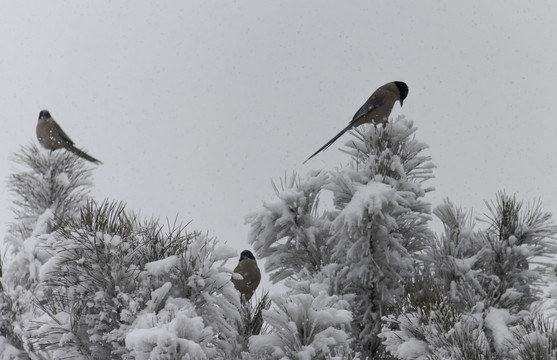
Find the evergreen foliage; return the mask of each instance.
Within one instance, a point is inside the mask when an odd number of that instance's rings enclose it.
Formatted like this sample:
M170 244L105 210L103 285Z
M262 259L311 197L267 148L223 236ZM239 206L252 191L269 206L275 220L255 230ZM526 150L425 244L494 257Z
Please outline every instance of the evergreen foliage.
M485 229L474 231L471 216L448 201L433 211L444 224L445 232L441 237L432 239L423 256L422 271L417 272L411 288L396 313L388 316L381 335L388 350L400 359L430 358L435 359L498 359L555 358L554 329L553 321L538 314L532 305L540 300L540 282L548 267L539 261L532 267L533 261L551 253L552 247L548 241L557 233L548 213L543 212L539 202L525 208L515 197L499 192L494 202L488 203L489 214L482 221L489 226ZM536 357L543 353L545 357Z
M243 302L240 311L241 319L237 325L239 336L239 342L242 346L242 351L248 350L249 338L254 335L259 335L267 331L264 329L263 310L269 310L271 303L268 290L259 299L255 297L251 301Z
M87 201L92 182L91 172L80 159L64 151L40 151L35 144L20 147L20 150L12 157L18 168L8 179L8 187L14 199L12 208L15 220L9 227L5 242L9 247L3 250L2 285L3 290L0 294L0 328L11 344L22 350L30 348L27 330L36 315L36 309L31 305L36 297L41 268L51 257L52 244L43 236L56 229L56 223L66 221L76 215L83 204Z
M378 336L381 328L381 319L404 293L404 283L411 278L416 254L423 249L426 239L432 236L426 224L429 219L429 205L421 199L429 189L421 187L423 182L431 177L432 165L429 157L420 153L427 147L412 137L415 130L411 121L401 118L383 128L368 127L365 133L359 132L357 139L349 143L348 153L355 159L350 165L337 171L314 171L303 178L293 177L278 194L275 200L265 203L263 210L247 218L251 225L250 240L259 257L267 259L266 267L273 281L291 278L301 281L316 279L326 269L328 295L349 296L352 314L352 331L356 339L354 348L364 356L374 357L381 351ZM332 191L334 208L318 211L319 195L324 191Z
M15 222L9 225L7 240L10 246L19 247L23 241L30 237L40 217L48 210L51 214L51 219L45 225L44 233L49 233L54 230L52 219L64 219L74 216L87 199L92 186L92 178L91 169L85 163L66 151L47 151L41 150L33 143L27 146L23 146L11 157L15 164L22 168L9 176L8 181L8 188L14 197L12 208L14 215Z
M351 162L337 170L317 170L283 179L279 187L274 184L275 198L263 204L263 208L245 217L250 226L249 240L271 280L287 287L283 294L263 292L261 298L242 303L226 263L238 253L200 232L188 232L184 223L142 219L122 202L89 198L93 176L83 160L65 151L40 151L35 145L25 146L12 158L19 168L8 178L15 220L9 227L0 267L0 359L298 359L513 359L557 359L557 331L551 313L557 306L542 297L542 289L557 278L549 263L557 228L539 201L527 204L500 191L479 220L447 200L432 211L424 200L433 169L430 157L424 154L427 146L416 139L413 122L401 117L383 128L359 127L343 151L351 157ZM431 213L443 223L443 233L436 235L430 230Z

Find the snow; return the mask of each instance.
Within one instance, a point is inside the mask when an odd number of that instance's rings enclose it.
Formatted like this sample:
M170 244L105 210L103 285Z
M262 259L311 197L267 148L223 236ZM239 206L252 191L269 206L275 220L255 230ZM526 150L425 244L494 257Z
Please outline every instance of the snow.
M50 277L50 276L56 269L59 264L58 262L58 258L55 256L53 256L45 263L40 267L39 274L39 280L42 281L47 281Z
M164 284L159 288L151 292L151 298L147 304L155 304L152 308L156 308L161 301L165 298L172 287L172 284L169 282L167 282ZM151 307L148 305L147 308Z
M315 358L316 352L314 348L310 346L307 346L297 353L297 355L296 359L299 360L311 360Z
M243 280L243 276L239 273L233 272L231 278L235 280Z
M285 196L282 196L278 199L268 202L264 202L264 207L277 217L277 222L282 223L286 223L294 219L295 215L291 208L288 204L287 199L297 198L294 196L300 196L300 192L293 192L291 191L286 194L280 194Z
M396 197L396 191L390 186L386 184L375 182L370 182L366 184L354 184L356 189L350 201L341 212L334 224L340 225L339 222L341 222L349 227L361 225L366 215L370 215L379 213Z
M62 172L57 175L56 176L54 180L55 182L56 183L62 187L65 188L69 187L71 184L67 173L63 172Z
M237 256L237 252L235 249L225 245L220 245L215 248L215 249L213 253L213 257L215 261L223 261L228 259L232 257L236 257Z
M9 343L5 337L1 336L0 337L0 360L10 360L19 359L20 351Z
M397 356L400 358L409 359L423 359L423 360L427 359L426 355L427 353L428 345L423 341L413 338L403 343L396 349L395 354Z
M177 266L179 261L178 256L172 255L167 258L145 264L145 268L149 275L156 276L163 275L169 272L172 268Z
M125 336L125 344L127 348L134 350L136 359L157 359L166 356L172 358L185 358L186 355L193 359L205 359L209 358L207 353L212 354L211 350L205 347L206 342L212 335L210 328L206 327L202 318L195 315L194 305L186 299L175 301L169 301L163 309L157 313L151 312L145 312L139 316L134 324L134 328Z
M31 235L33 236L37 236L48 233L48 226L54 219L54 214L52 210L50 209L46 209L38 218L35 226Z
M121 245L122 243L122 238L119 236L118 235L102 234L98 233L97 236L97 237L102 238L104 238L104 243L109 244L113 247L117 247Z
M525 343L532 344L537 344L541 345L541 347L546 349L549 348L549 339L538 331L528 334L524 337Z
M352 320L351 310L338 308L346 304L339 295L330 296L324 290L315 296L308 294L286 294L273 296L273 302L276 306L263 311L263 317L270 327L270 334L252 336L249 341L249 349L256 354L261 353L273 354L274 357L285 356L289 358L304 359L320 358L331 353L332 349L347 348L349 341L349 336L344 329L349 327Z
M509 312L505 309L490 308L485 318L485 325L487 329L491 330L493 339L495 347L498 352L504 352L511 343L512 345L513 334L509 329L507 325L511 320L511 316Z
M258 335L250 337L249 342L249 348L253 351L257 353L262 351L267 348L275 349L279 349L282 343L281 339L279 335L275 333L269 333L271 334ZM285 354L279 350L275 355L281 356Z
M126 347L135 350L135 358L139 360L157 359L163 352L172 359L179 353L182 352L189 354L192 358L201 359L207 359L200 345L190 340L180 339L173 333L165 329L159 328L153 329L137 329L130 332L126 337L125 341Z

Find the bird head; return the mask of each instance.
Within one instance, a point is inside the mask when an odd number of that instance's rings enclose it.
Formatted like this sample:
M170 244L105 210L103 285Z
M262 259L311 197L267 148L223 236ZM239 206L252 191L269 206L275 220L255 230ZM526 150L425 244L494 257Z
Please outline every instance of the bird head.
M399 81L395 81L394 83L397 87L399 91L400 95L400 103L402 107L403 103L403 102L406 97L407 97L409 89L406 83Z
M255 260L255 258L251 251L248 250L244 250L243 252L242 250L239 261L241 261L247 259Z
M51 117L50 112L46 110L42 110L39 115L39 119L46 119Z

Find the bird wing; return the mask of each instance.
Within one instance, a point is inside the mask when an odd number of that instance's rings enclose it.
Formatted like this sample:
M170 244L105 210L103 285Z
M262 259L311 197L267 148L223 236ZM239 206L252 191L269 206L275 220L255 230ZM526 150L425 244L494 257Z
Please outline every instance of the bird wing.
M72 145L74 144L74 143L68 135L58 126L58 133L62 139L68 142Z
M350 123L353 125L354 124L361 118L366 115L370 113L371 111L380 106L380 105L373 104L371 105L364 105L357 111L352 120Z
M62 129L59 125L54 119L50 118L51 119L47 119L45 124L49 130L51 136L58 136L63 140L69 143L69 145L73 145L74 143L71 139Z
M379 88L377 91L373 93L371 97L364 103L356 113L350 123L354 126L356 122L364 116L368 114L375 109L381 107L384 103L385 98L384 93L383 95Z

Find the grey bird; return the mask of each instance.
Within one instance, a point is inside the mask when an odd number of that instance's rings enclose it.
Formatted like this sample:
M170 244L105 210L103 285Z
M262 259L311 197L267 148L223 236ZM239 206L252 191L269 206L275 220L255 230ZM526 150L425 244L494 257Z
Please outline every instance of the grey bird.
M347 131L354 127L357 127L366 123L381 124L385 127L396 101L399 101L402 107L404 99L408 96L408 87L405 82L395 81L386 84L378 88L360 108L346 127L328 142L307 159L304 164L320 152L325 150L329 147L341 136Z
M74 143L51 116L47 110L42 110L39 115L36 131L37 138L40 144L45 148L52 151L63 148L68 150L80 157L96 164L102 164L102 162L94 158L83 151L75 147Z
M238 291L240 291L242 302L246 302L250 300L259 284L261 279L261 273L254 256L248 249L241 252L241 253L238 265L236 267L233 272L234 273L241 275L242 279L235 279L233 275L231 280Z

